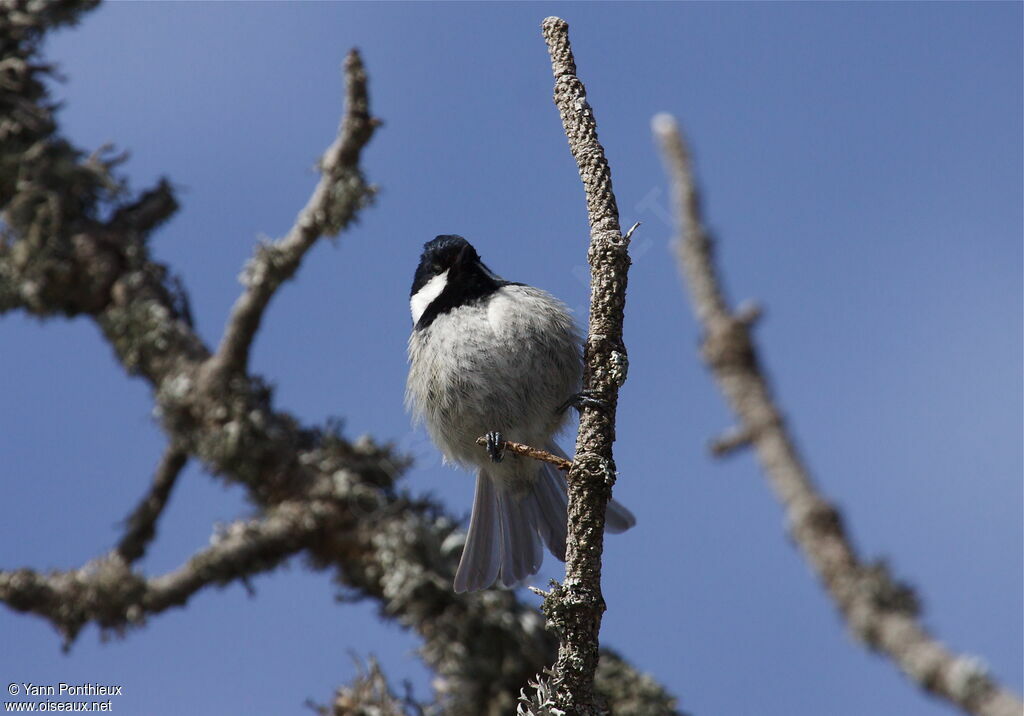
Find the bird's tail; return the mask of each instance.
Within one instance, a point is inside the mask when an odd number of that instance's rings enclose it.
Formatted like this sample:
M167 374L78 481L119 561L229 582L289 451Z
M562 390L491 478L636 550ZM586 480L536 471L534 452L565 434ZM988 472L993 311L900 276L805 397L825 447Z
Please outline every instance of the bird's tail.
M542 543L561 561L565 561L567 530L567 484L561 471L547 463L541 463L538 476L529 492L519 495L505 490L482 468L477 475L475 495L466 543L454 582L455 592L475 591L489 587L499 576L504 586L511 586L537 572L542 561ZM632 527L636 521L631 512L615 500L610 500L606 512L606 531L620 533ZM565 457L558 445L551 441L547 447L549 452Z

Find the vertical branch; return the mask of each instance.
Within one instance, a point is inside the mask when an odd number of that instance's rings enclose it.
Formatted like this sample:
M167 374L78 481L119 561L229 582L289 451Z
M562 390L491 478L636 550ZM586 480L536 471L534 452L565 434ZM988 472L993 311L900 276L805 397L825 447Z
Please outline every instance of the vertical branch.
M584 389L587 395L604 401L604 407L585 406L581 413L574 463L568 477L569 512L565 584L554 589L545 601L544 610L561 637L554 673L555 700L559 707L575 714L597 714L600 709L592 685L598 661L599 633L604 606L600 583L605 511L616 475L612 451L618 390L624 381L627 362L622 333L628 266L628 237L621 234L610 170L597 134L596 123L586 97L586 89L578 77L568 35L568 24L558 17L548 17L542 24L555 78L554 99L585 190L590 228L591 304L588 335L584 348Z
M868 646L888 656L911 679L927 691L977 716L1020 716L1023 706L1018 698L993 680L977 658L953 653L924 628L919 619L919 601L912 589L892 578L883 562L865 563L852 544L837 507L820 494L781 415L760 362L750 328L759 314L754 310L732 312L725 297L713 254L713 242L703 226L699 196L693 177L689 153L673 117L658 114L652 126L660 145L672 186L679 230L676 247L695 313L704 330L702 354L741 425L713 448L719 454L752 445L771 485L785 509L791 535L822 582L854 634Z

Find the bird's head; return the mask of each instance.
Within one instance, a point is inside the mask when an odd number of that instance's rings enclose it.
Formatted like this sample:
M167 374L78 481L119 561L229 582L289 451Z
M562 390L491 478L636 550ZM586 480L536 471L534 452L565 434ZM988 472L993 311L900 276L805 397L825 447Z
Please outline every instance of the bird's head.
M440 235L425 244L414 278L410 295L410 308L416 328L424 328L437 317L454 309L485 298L501 287L508 284L484 265L474 247L463 237L456 235Z

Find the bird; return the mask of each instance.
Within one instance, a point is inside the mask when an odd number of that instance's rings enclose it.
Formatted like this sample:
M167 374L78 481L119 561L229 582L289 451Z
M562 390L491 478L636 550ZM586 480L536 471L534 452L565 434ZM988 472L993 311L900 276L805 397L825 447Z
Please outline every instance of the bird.
M456 593L486 589L497 581L510 588L540 570L544 545L558 560L565 561L567 530L567 484L561 472L551 464L501 450L505 440L523 443L566 458L554 437L568 422L568 406L601 401L580 391L582 364L582 338L567 306L544 290L502 279L483 263L477 251L463 236L442 234L424 244L409 295L413 326L408 345L409 370L406 388L406 406L416 423L422 423L446 461L476 473L475 492L467 536L453 584ZM621 533L636 524L632 512L613 499L606 509L606 531ZM476 441L486 435L486 451Z

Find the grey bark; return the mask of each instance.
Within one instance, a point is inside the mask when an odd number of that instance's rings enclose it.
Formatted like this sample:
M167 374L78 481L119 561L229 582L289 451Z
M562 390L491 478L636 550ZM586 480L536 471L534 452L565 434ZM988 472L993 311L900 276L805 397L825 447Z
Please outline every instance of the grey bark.
M605 512L616 476L612 450L618 392L626 377L627 356L622 337L629 260L628 239L621 232L609 165L597 136L596 122L582 82L578 77L568 35L568 24L558 17L548 17L542 24L555 78L554 99L585 191L590 232L591 302L588 332L584 347L584 391L605 403L603 409L588 405L581 412L575 454L568 476L569 514L565 580L546 596L543 609L559 638L558 657L551 672L552 700L557 707L573 714L600 714L605 708L593 686L599 658L599 631L605 606L600 584Z

